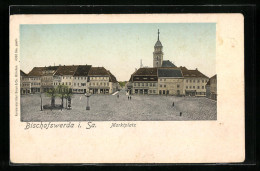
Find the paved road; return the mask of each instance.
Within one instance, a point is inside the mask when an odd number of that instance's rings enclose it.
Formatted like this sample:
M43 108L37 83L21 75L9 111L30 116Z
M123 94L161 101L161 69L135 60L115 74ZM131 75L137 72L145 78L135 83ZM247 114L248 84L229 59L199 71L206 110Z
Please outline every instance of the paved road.
M217 120L217 106L216 102L206 98L184 97L149 95L131 95L132 99L128 100L125 89L119 92L119 98L115 95L92 95L90 98L90 110L86 111L86 97L82 94L74 95L72 99L72 110L54 111L47 110L43 111L40 111L40 99L39 95L26 95L21 97L21 117L22 121L150 121L192 120ZM43 104L50 104L50 97L43 97ZM61 103L60 99L56 97L56 104ZM171 107L173 102L175 103L175 108ZM179 116L181 111L183 116Z

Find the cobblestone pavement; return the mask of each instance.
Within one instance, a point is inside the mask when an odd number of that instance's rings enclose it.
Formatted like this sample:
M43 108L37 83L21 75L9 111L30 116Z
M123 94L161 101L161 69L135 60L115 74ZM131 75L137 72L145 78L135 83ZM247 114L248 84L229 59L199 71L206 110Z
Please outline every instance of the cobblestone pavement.
M132 95L132 99L128 101L128 97L123 89L119 93L119 98L115 95L92 95L90 98L90 110L86 110L86 97L82 94L74 94L72 98L72 110L48 110L40 111L40 94L28 95L21 95L21 120L26 122L35 121L167 121L184 120L182 121L191 120L217 120L217 104L215 101L202 97L179 97L171 96L149 95ZM43 96L43 105L50 104L51 98ZM56 98L56 104L61 104L61 98ZM64 107L67 101L64 100ZM175 106L171 107L174 101ZM182 116L180 116L180 112L182 112Z

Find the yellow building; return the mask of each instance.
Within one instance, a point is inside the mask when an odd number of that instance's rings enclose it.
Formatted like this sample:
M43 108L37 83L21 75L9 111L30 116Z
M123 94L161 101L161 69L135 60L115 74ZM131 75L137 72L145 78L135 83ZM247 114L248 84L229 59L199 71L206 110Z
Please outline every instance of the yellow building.
M178 68L158 68L158 93L161 95L183 95L183 83L184 77L183 79L182 71Z

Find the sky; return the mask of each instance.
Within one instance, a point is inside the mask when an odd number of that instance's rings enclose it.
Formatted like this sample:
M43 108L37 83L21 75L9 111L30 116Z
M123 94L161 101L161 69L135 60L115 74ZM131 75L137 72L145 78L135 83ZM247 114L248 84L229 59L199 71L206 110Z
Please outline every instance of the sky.
M60 65L83 65L87 64L97 67L102 66L111 71L116 77L118 81L124 81L128 80L133 72L140 67L141 59L144 66L153 67L153 56L154 46L157 40L157 33L160 28L160 40L163 46L163 50L164 54L163 59L172 61L177 66L184 66L190 69L197 69L209 77L213 76L216 72L216 23L131 23L127 24L117 23L110 24L40 24L34 25L30 24L20 25L20 52L21 70L27 73L34 67Z

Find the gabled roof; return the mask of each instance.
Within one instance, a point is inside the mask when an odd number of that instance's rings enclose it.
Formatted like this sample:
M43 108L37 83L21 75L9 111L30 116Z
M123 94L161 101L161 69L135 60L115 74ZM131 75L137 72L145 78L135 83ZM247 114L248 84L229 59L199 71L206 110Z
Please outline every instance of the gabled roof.
M167 60L163 60L162 65L162 67L176 67L171 61Z
M20 76L26 76L28 75L21 70L20 71Z
M91 68L91 65L79 65L77 68L75 73L74 76L88 76L88 74Z
M159 68L158 71L158 77L183 77L182 73L180 69L168 68Z
M135 76L157 76L157 68L140 68L132 75Z
M103 67L91 67L88 73L89 76L109 76L109 72Z
M44 67L34 67L28 74L28 76L42 76L43 75Z
M180 67L180 68L182 71L184 77L196 77L209 78L198 70L199 69L193 70L189 70L185 67Z
M55 74L53 75L61 75L59 76L68 75L74 75L74 74L76 71L78 66L76 65L77 66L72 65L68 66L69 65L65 66L66 65L62 66L59 66Z

